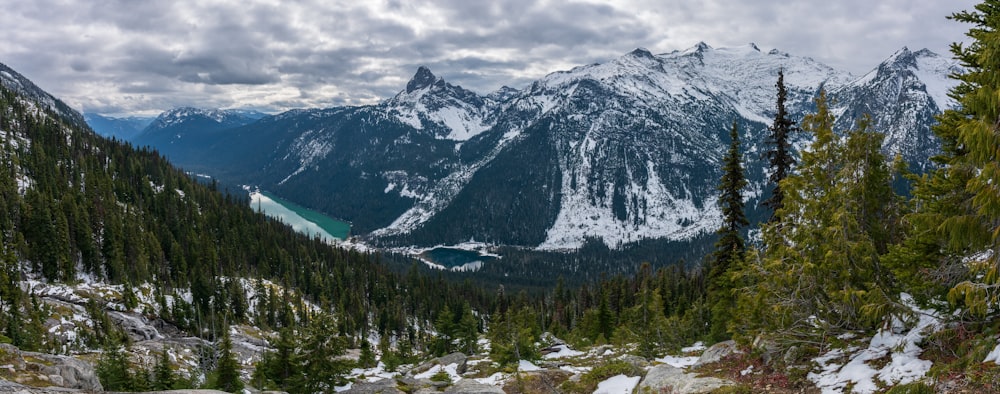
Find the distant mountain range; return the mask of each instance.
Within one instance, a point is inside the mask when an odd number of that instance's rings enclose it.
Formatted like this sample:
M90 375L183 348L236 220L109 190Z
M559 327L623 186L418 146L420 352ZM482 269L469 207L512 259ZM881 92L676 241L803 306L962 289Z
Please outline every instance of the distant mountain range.
M83 115L88 125L98 134L105 137L128 141L134 138L153 122L155 118L151 117L145 117L131 116L122 118L106 116L94 113L84 112Z
M184 168L206 172L226 181L256 185L298 203L352 222L352 231L373 242L400 245L457 244L468 240L549 250L572 250L595 238L613 248L649 238L682 241L709 237L721 222L716 202L719 165L733 120L739 123L750 187L745 192L751 217L764 215L755 208L766 192L765 136L774 114L777 73L784 69L789 108L795 121L813 109L813 99L822 88L830 94L840 129L846 129L864 114L871 114L873 129L886 134L884 150L891 155L899 154L918 169L926 166L939 145L930 129L936 115L953 104L945 93L954 84L946 75L962 71L955 62L926 50L901 49L861 78L814 61L775 50L763 53L754 45L716 49L702 43L686 50L656 55L640 48L611 61L553 73L520 90L506 87L484 96L451 84L422 66L399 94L376 105L291 111L266 117L178 108L162 115L132 141L137 144L154 146ZM808 136L797 136L800 147Z

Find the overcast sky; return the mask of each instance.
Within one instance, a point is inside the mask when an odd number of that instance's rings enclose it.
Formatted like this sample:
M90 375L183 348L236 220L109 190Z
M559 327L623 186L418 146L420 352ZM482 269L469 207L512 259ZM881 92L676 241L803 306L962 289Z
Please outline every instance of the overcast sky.
M965 0L593 0L589 1L477 0L406 1L400 0L206 1L202 0L10 0L0 13L0 63L5 63L77 109L112 115L136 114L151 115L180 105L213 108L253 108L273 113L289 109L375 103L403 89L420 64L449 81L485 95L504 85L520 88L551 72L613 59L641 46L656 54L685 49L703 41L716 48L756 43L763 51L776 48L797 56L806 56L859 75L865 73L901 47L927 48L946 56L949 43L964 40L968 26L944 18L955 11L970 10L979 1Z

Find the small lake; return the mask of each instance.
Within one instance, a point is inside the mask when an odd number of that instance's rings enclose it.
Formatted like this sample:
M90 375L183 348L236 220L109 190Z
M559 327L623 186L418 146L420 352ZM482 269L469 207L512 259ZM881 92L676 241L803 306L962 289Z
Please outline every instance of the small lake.
M315 236L332 241L334 239L345 240L350 234L350 223L333 219L327 216L278 197L267 192L250 192L250 205L255 210L260 210L268 216L279 220L291 226L294 230L311 236Z
M468 250L446 247L437 247L423 252L419 255L425 259L434 263L442 266L449 270L458 271L478 271L484 264L497 259L497 257L483 254L477 251Z

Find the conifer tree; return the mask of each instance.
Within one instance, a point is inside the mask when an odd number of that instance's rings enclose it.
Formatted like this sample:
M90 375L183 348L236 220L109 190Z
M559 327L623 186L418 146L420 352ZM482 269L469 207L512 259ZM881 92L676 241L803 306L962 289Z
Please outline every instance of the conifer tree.
M769 178L770 184L773 188L770 197L761 203L772 210L771 222L781 223L778 213L784 205L785 192L780 184L791 172L791 168L795 163L790 140L791 134L798 130L793 121L789 119L785 105L787 98L787 92L784 82L783 70L779 70L777 84L776 114L767 140L772 148L766 153L769 160L771 171Z
M228 330L224 330L224 334L219 348L218 365L215 371L215 381L214 388L228 392L236 392L242 390L244 386L240 378L239 366L233 351L233 345Z
M298 372L291 381L290 391L301 393L332 392L335 386L345 384L344 378L350 370L350 366L347 361L339 358L345 352L347 344L344 338L336 334L336 326L331 317L323 312L312 318L306 331L298 350L299 357L297 367Z
M816 100L817 112L803 119L803 129L811 133L815 140L802 154L802 161L796 174L789 175L780 185L787 191L782 209L778 211L779 222L768 223L762 228L765 250L751 253L741 267L739 274L747 278L750 285L742 290L738 302L742 331L751 334L768 331L786 343L811 342L841 330L870 328L879 317L874 304L886 304L886 272L881 267L880 246L898 235L898 228L869 228L868 215L885 218L898 216L898 197L892 193L888 165L880 152L882 135L867 130L867 120L860 121L857 130L849 131L846 140L833 132L834 119L827 104L824 92Z
M118 344L105 348L95 368L99 379L104 389L108 391L131 391L133 386L133 378L127 357L122 349Z
M721 193L718 203L723 215L723 224L717 232L720 238L715 245L715 251L712 256L709 278L708 298L711 306L712 320L710 336L713 341L728 340L727 326L731 318L735 302L732 293L734 287L729 273L733 266L744 257L746 247L741 232L748 223L744 211L742 190L747 184L743 171L737 123L734 121L730 134L730 146L723 162L723 173L718 189Z
M176 382L176 377L172 369L168 349L164 348L161 352L154 367L153 373L154 377L152 388L157 391L172 390Z
M894 266L897 276L918 280L921 276L936 278L936 287L954 286L948 294L950 299L964 305L971 314L980 318L995 316L1000 310L1000 218L1000 167L1000 110L995 98L1000 94L1000 21L1000 0L987 0L975 6L975 11L964 11L952 15L950 19L973 25L966 35L973 40L969 45L952 44L951 51L965 69L965 73L951 76L960 82L949 94L960 104L938 116L939 124L933 129L942 142L942 154L934 158L942 167L920 179L915 188L915 212L906 218L914 225L905 244L912 249L899 248L894 251L900 262ZM906 267L915 261L916 269Z

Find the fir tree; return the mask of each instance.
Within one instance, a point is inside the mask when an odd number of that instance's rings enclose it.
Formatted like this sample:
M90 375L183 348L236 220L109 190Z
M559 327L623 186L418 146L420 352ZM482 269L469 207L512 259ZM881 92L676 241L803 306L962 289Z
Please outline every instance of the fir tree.
M781 223L778 213L784 205L785 192L781 185L781 181L787 177L796 161L793 155L790 139L792 133L798 130L793 121L789 119L785 106L787 98L787 91L784 83L783 70L779 70L776 86L777 90L776 113L767 141L771 148L767 153L771 170L769 181L772 187L771 196L761 203L772 210L771 222Z
M751 335L766 331L785 344L816 341L839 331L872 328L882 309L877 305L886 305L886 271L881 268L880 245L898 235L899 228L869 228L867 215L885 218L898 217L898 197L892 193L888 165L880 152L882 135L867 130L867 120L860 121L857 130L849 131L846 141L833 132L834 119L827 104L824 92L816 100L817 112L803 119L803 129L811 133L815 140L802 155L802 162L796 174L789 175L780 185L787 191L782 209L778 211L779 222L770 223L762 227L765 250L751 252L737 274L748 278L749 286L742 289L738 302L741 331Z
M927 275L928 270L941 286L949 286L957 282L947 295L951 300L963 304L972 315L984 319L995 316L1000 309L1000 196L1000 155L997 148L1000 144L1000 108L995 99L1000 93L1000 23L1000 1L988 0L975 6L975 11L964 11L952 15L950 19L973 25L966 35L973 40L969 45L953 44L951 50L967 72L954 76L960 83L949 93L958 103L955 109L949 110L938 117L939 124L933 129L942 142L942 154L934 159L943 166L916 184L916 211L908 217L915 225L906 243L921 246L918 253L901 253L903 264L896 265L897 270L906 270L906 262L915 261L925 270L912 276Z
M731 319L734 302L732 291L734 287L729 273L735 263L743 259L745 252L745 244L741 234L742 230L748 223L744 211L742 190L747 184L743 171L737 123L734 121L730 134L731 144L723 162L723 174L718 188L721 193L718 203L723 215L723 225L717 232L720 238L715 245L716 249L712 256L709 278L708 296L712 314L712 321L710 336L713 341L728 340L727 325Z
M171 390L173 389L177 379L171 367L170 357L168 349L164 348L160 353L153 370L154 379L152 387L155 391Z
M313 317L307 329L305 337L299 347L298 352L299 356L296 368L298 372L291 381L289 388L291 392L303 393L332 392L335 386L346 383L344 378L350 370L350 364L345 360L339 358L345 351L347 346L346 339L336 334L336 327L332 319L329 315L322 313Z
M213 388L228 392L236 392L242 390L244 386L240 378L239 364L233 351L233 345L228 330L224 330L224 334L218 350L218 364L216 370L214 371L215 377Z
M133 385L133 378L126 354L120 346L116 345L105 348L96 366L96 372L103 388L108 391L132 391Z

